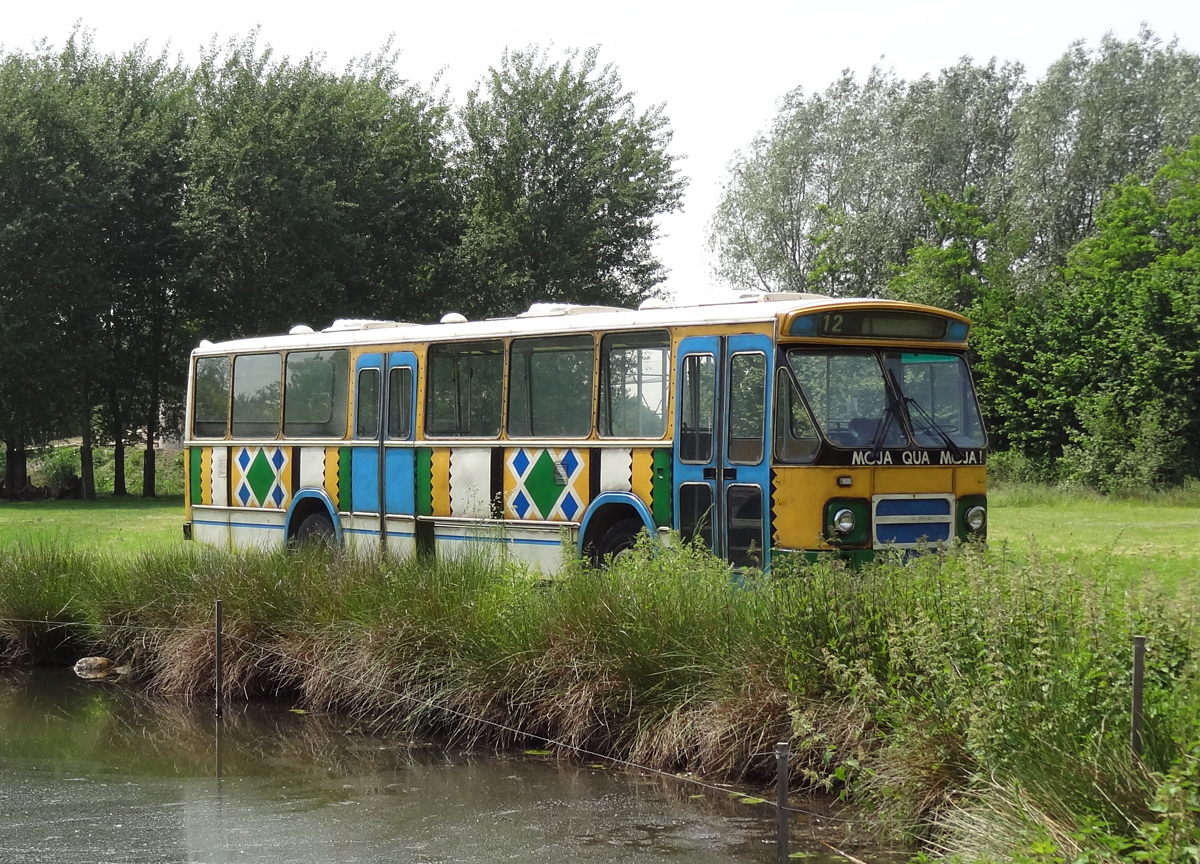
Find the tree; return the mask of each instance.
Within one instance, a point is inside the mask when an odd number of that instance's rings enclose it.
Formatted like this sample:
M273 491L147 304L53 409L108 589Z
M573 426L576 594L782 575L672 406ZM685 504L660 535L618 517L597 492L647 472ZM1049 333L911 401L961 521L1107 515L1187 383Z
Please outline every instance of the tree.
M185 149L187 200L179 225L188 248L187 296L194 337L216 338L278 332L305 321L318 327L336 317L394 317L407 321L439 306L457 233L458 202L449 175L444 105L395 76L390 52L360 62L340 76L324 70L316 58L274 61L270 49L258 50L254 35L243 42L209 50L195 74L199 114Z
M569 53L561 63L548 62L545 52L532 48L503 55L499 68L492 68L480 86L469 93L461 116L460 166L467 202L464 233L457 254L457 301L467 313L505 314L520 311L536 300L628 305L651 295L666 276L651 247L657 236L655 217L679 208L684 186L668 148L672 137L661 105L638 113L613 66L598 67L598 49Z

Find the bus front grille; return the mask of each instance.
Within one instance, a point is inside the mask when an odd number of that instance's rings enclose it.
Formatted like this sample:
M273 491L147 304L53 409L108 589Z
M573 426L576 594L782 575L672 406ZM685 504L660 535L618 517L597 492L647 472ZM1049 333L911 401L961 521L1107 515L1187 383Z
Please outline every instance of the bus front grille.
M891 547L902 548L915 548L923 544L935 546L939 543L949 543L953 535L954 505L954 496L939 494L898 494L894 495L875 495L872 500L873 544L875 548Z

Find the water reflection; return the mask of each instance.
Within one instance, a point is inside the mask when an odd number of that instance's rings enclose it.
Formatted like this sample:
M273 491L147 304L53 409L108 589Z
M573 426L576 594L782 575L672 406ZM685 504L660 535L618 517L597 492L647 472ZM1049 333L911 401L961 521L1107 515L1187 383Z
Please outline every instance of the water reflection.
M361 733L339 718L291 712L284 704L228 705L219 739L210 706L145 696L129 687L82 682L66 671L0 677L0 772L0 860L39 862L224 862L663 861L774 861L773 814L768 808L742 806L717 794L692 801L694 789L551 759L512 754L447 752L426 742L403 742Z

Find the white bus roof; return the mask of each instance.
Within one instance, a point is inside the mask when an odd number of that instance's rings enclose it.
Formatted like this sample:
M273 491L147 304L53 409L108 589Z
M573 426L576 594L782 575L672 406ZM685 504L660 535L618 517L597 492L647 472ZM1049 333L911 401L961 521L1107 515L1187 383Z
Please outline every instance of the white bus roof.
M339 319L333 326L317 332L299 324L290 335L246 338L215 343L205 341L192 353L198 355L271 350L457 341L514 336L530 336L576 332L631 330L726 324L775 322L781 314L837 305L905 307L958 317L955 313L895 301L865 298L835 298L814 294L757 293L740 295L737 299L687 305L676 305L650 300L637 309L537 302L526 312L516 316L469 321L452 312L445 316L451 323L415 324L363 319Z

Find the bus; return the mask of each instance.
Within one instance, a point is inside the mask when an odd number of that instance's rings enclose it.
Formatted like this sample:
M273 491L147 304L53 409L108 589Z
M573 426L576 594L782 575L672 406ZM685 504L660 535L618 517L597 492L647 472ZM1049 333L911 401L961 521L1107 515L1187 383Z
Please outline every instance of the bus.
M473 321L449 312L437 325L341 319L319 332L300 324L287 335L202 344L191 354L188 386L185 537L218 547L274 549L315 540L361 554L454 556L477 544L497 544L532 571L552 575L570 554L600 563L631 548L641 531L702 543L735 568L769 568L773 556L834 554L857 565L888 549L914 550L986 537L985 431L966 358L969 321L951 311L900 302L764 292L712 304L672 305L653 298L635 309L544 303L512 317Z

